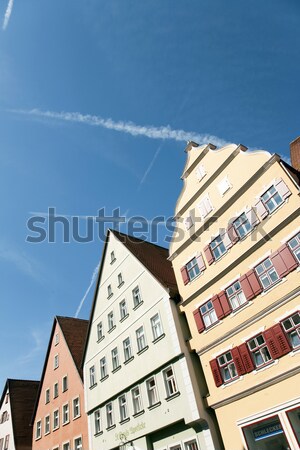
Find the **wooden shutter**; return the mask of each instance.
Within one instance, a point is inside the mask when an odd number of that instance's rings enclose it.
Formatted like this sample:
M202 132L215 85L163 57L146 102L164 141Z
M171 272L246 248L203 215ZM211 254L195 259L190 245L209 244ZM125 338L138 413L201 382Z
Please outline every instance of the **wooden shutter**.
M246 369L245 369L243 361L239 351L238 347L234 347L231 351L232 357L235 364L236 369L239 376L240 376L246 373Z
M199 333L202 333L200 332L204 331L205 327L201 314L199 308L197 308L193 313L197 328Z
M219 320L223 318L225 315L221 305L220 299L219 299L218 295L214 295L211 300L213 304L216 314Z
M245 212L246 216L252 227L255 227L260 221L258 217L253 208L250 209Z
M276 251L270 255L270 258L275 269L279 277L281 278L283 277L289 272L287 267L281 255L278 251Z
M265 330L265 332L263 334L268 348L272 358L275 359L276 359L281 356L281 351L278 345L272 328Z
M223 383L223 382L220 369L218 363L216 359L210 361L210 365L212 373L215 383L217 387L221 386Z
M261 200L257 200L259 201L255 204L255 207L256 211L261 218L262 219L263 219L268 215L268 211L265 206Z
M241 277L239 280L240 283L244 293L247 300L250 300L261 293L263 289L262 288L256 275L255 271L252 268L251 270Z
M201 256L203 255L199 255L197 258L197 263L200 270L200 271L204 271L206 268L203 257Z
M283 244L278 250L278 252L283 260L287 268L288 272L288 273L295 269L298 265L298 262L295 257L288 244Z
M246 372L249 373L255 369L255 365L254 364L250 353L248 347L246 343L239 345L238 349L243 362L244 366Z
M233 243L230 238L226 230L224 232L220 234L221 237L224 244L226 248L227 249L231 248L233 245Z
M207 261L210 266L214 261L214 257L210 247L210 245L207 245L204 249L204 253Z
M233 224L230 224L227 230L227 233L232 243L234 244L239 241L239 237Z
M290 352L291 347L285 334L282 329L280 324L276 324L276 325L266 330L263 334L269 350L271 355L274 360Z
M184 284L185 285L189 283L189 277L186 266L185 266L181 268L181 273Z
M291 192L285 182L280 178L281 179L276 180L275 185L275 187L278 192L283 199L284 200L290 196L291 194Z
M232 309L231 305L230 304L226 295L225 291L222 291L222 292L218 294L219 299L225 316L231 313Z

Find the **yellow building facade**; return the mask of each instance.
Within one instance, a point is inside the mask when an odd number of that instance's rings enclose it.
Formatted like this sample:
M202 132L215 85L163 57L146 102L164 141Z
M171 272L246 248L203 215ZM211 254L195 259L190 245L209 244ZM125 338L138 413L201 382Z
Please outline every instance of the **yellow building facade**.
M182 299L180 308L186 315L191 331L190 348L199 355L208 389L207 406L215 411L226 450L295 450L300 448L300 269L299 172L288 165L277 155L262 151L249 152L245 146L229 145L217 150L213 145L201 146L191 141L186 148L187 160L182 177L183 188L176 205L175 215L177 223L170 248L170 255Z

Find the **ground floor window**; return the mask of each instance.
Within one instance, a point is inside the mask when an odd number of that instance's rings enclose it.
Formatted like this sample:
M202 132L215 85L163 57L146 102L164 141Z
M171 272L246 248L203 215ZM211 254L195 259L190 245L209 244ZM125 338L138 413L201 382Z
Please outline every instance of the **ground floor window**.
M300 447L300 407L298 407L286 412L288 418L296 438L299 445Z
M281 422L277 415L264 420L255 423L245 427L242 429L243 431L248 448L248 450L290 450L290 446L285 435Z

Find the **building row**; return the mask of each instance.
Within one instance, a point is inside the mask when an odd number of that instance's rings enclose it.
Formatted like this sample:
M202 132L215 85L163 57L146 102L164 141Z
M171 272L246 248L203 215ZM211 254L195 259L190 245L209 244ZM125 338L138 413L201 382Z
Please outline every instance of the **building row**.
M55 316L40 382L8 379L0 402L0 450L212 450L295 450L300 448L300 303L299 299L300 247L299 199L300 191L300 137L291 144L291 165L277 155L264 151L249 152L243 145L231 145L218 149L211 144L202 146L190 141L186 148L187 159L182 176L183 186L175 208L176 225L169 249L111 229L107 231L89 321Z

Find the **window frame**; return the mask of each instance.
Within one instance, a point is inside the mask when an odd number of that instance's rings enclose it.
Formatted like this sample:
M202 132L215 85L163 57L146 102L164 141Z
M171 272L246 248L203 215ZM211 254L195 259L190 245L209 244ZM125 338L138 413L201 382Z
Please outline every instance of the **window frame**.
M53 365L55 371L59 366L59 355L58 353L54 355L54 358Z
M289 239L288 243L287 241L288 246L294 257L298 263L299 265L300 263L300 232L298 232L293 238ZM292 249L291 242L295 240L297 241L296 247Z
M94 435L97 435L101 433L102 429L101 415L101 411L99 407L98 409L94 411Z
M220 234L214 238L209 244L214 260L215 261L219 260L222 256L226 254L228 250L222 238L221 234ZM222 247L222 251L220 250ZM224 252L223 250L224 248Z
M72 400L72 406L73 420L74 420L81 416L80 399L79 395ZM78 414L75 414L76 409L78 410ZM74 403L77 402L77 404Z
M59 385L58 381L54 383L53 388L53 399L58 398L59 394Z
M48 389L45 389L45 404L51 403L50 402L50 394L51 396L50 392L50 388L46 388Z
M139 385L131 389L132 402L133 406L133 410L134 414L132 415L136 415L142 412L143 411L143 407L141 391L141 390ZM135 395L135 393L138 389L138 395ZM137 409L137 404L139 407L139 409Z
M239 280L237 280L225 289L226 295L233 312L234 312L243 307L244 307L244 305L248 303L248 301L242 288L242 286ZM231 289L232 289L232 293L227 292ZM235 287L239 284L239 288ZM240 295L241 296L243 301L241 301ZM236 303L239 306L235 306Z
M110 403L106 404L106 413L107 429L108 429L114 426L115 424L113 409L113 404L112 402L108 402Z
M256 370L260 369L267 366L275 360L272 357L265 338L262 332L246 341L247 345L249 351ZM263 363L261 364L257 364L255 357L255 353L256 353L259 352L260 356L263 361ZM270 359L265 359L265 357L262 351L265 347L270 357ZM251 342L255 342L256 341L257 342L257 346L255 348L251 349L250 344ZM259 344L257 340L258 338L262 338L264 342L260 344Z
M114 371L120 367L120 363L118 347L114 347L111 351L112 367L112 371ZM116 351L114 355L113 352L115 351Z
M159 399L157 385L155 376L153 376L146 380L146 386L148 399L149 407L150 408L154 406L159 403ZM154 382L153 386L149 386L152 381ZM152 397L153 395L153 399Z
M284 203L284 199L283 198L280 194L276 188L274 184L272 184L260 197L261 200L263 204L268 212L268 214L272 214L278 207ZM279 196L281 201L280 202L280 203L273 202L277 204L275 205L273 209L269 208L269 204L270 200L273 200L275 196ZM268 198L264 198L264 196L272 190L273 188L275 192L276 193L271 194Z
M168 366L167 368L163 370L163 376L167 398L172 397L177 394L179 393L178 389L174 371L172 366ZM170 375L168 375L167 372L170 371L173 373Z
M90 386L89 386L90 388L96 385L97 384L96 379L96 372L95 365L92 365L89 369L89 378Z
M74 450L82 450L82 436L78 436L74 438ZM80 442L79 445L75 442L78 441Z
M138 351L138 353L144 350L147 346L145 331L144 326L142 325L137 329L135 333L136 333L136 339ZM142 334L140 335L138 335L138 334L140 330L142 330Z
M158 311L155 315L150 318L151 327L153 336L153 341L155 341L162 337L164 334L161 318L159 313ZM160 334L157 334L157 329L160 329ZM155 318L158 318L158 322L154 322Z
M55 409L53 412L53 431L58 429L60 426L60 418L59 409ZM55 426L55 424L57 421L57 426Z
M119 304L120 317L120 321L124 320L128 315L128 309L126 299L124 298Z
M217 357L217 362L220 369L221 376L224 384L230 383L230 382L234 381L239 378L239 376L232 352L231 350L228 350ZM225 376L225 370L227 369L230 375L230 379ZM225 359L224 363L220 362L221 358ZM231 366L235 367L234 368L235 373L234 375ZM226 358L229 353L231 359Z
M35 440L41 439L42 435L42 421L40 418L36 423L36 429L35 436ZM4 448L5 450L5 446L4 444ZM6 437L5 438L6 440Z
M219 322L219 320L213 304L212 299L209 299L208 301L199 306L199 310L202 318L203 319L203 323L205 327L205 329L207 329L215 325L215 324ZM209 318L209 322L211 323L206 323L206 318ZM209 309L207 311L203 311L203 308L207 308ZM211 304L211 306L212 307L208 308L208 304ZM215 319L216 320L212 321L212 317L213 319L215 315Z
M107 299L111 298L113 295L112 287L110 283L107 287Z
M114 329L115 325L114 311L113 310L109 312L107 316L108 324L108 332L112 331Z
M68 389L68 376L66 375L62 377L62 392L66 392Z
M100 380L102 380L107 377L108 373L108 370L106 356L104 356L100 359L99 363L100 367Z
M48 435L50 433L51 429L51 423L50 414L49 414L45 416L44 421L44 435ZM47 420L48 418L48 422Z
M139 286L136 286L133 290L132 288L133 305L133 309L135 309L140 305L143 303L142 297L141 295L141 291ZM137 294L135 293L137 290Z
M103 339L104 337L103 321L101 321L97 323L97 341L99 341Z
M254 269L257 277L262 287L264 292L270 289L281 281L281 279L275 268L273 263L270 257L268 257L256 265ZM270 274L271 272L275 273L277 278L273 281ZM269 281L269 285L265 287L264 281L262 281L266 279ZM265 265L268 260L270 264L269 268L265 266ZM264 269L259 274L258 269L260 267Z
M132 346L130 336L127 337L127 338L123 340L123 344L124 362L125 362L129 361L133 356L132 350ZM128 353L127 356L126 358L126 353Z
M121 423L128 419L129 417L128 407L126 394L125 393L118 397L118 401L120 418L120 423ZM124 403L122 403L122 400L124 400Z
M63 426L69 423L70 421L70 413L69 402L68 402L62 405L62 424Z
M185 265L189 279L189 281L192 281L196 279L201 273L198 262L197 257L194 257Z
M248 217L247 216L246 212L244 212L238 216L232 223L237 234L240 240L244 239L248 234L252 231L253 227ZM245 224L249 224L249 228L248 230ZM243 233L240 232L241 228L243 231ZM239 221L240 221L240 223L236 223Z
M297 311L292 314L291 314L287 317L281 321L281 325L289 341L293 351L299 350L300 348L300 320L299 323L295 324L293 317L297 315L298 315L299 319L300 319L300 312L298 311ZM294 347L292 339L290 335L290 334L295 332L299 341L299 344L295 346ZM290 321L291 327L287 329L284 323L288 321Z

